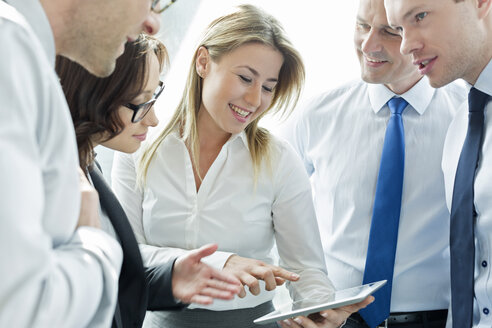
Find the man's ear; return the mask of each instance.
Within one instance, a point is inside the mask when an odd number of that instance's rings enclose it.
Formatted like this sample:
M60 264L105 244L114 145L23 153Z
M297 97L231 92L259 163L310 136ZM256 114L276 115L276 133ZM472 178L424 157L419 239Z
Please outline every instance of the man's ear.
M210 56L207 48L203 46L200 46L197 52L196 61L195 66L196 64L196 70L198 75L203 78L207 75L210 65Z
M475 0L477 4L478 14L479 18L482 19L488 16L490 13L492 6L492 0Z

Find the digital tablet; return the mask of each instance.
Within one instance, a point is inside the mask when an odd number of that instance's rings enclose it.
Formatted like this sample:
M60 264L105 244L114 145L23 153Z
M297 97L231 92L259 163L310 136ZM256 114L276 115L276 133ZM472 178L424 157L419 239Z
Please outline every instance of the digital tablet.
M319 300L305 299L289 303L279 307L278 309L254 320L254 324L266 324L293 317L300 316L306 316L310 314L319 312L328 309L336 308L360 302L380 288L388 281L385 280L375 282L342 290L335 291L333 294L327 295L325 299Z

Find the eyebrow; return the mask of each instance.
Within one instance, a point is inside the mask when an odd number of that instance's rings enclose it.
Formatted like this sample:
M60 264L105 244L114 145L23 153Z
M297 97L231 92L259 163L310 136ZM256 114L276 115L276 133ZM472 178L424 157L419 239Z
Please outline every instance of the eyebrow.
M408 19L410 15L411 16L417 11L421 9L419 7L415 7L411 9L405 14L404 13L403 20L404 20Z
M251 71L252 74L256 77L258 77L260 75L256 70L251 67L247 65L242 65L244 66L238 66L238 68L245 68ZM270 82L278 82L278 79L274 78L268 78L267 81Z
M356 19L357 22L365 24L368 24L364 19L359 16L357 16ZM394 29L393 27L389 25L382 24L377 27L384 29L387 28Z

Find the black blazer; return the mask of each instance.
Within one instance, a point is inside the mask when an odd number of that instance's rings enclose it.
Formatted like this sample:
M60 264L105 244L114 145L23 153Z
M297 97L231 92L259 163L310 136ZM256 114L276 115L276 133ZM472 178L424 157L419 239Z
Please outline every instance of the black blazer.
M146 310L161 310L183 306L176 303L172 293L172 272L174 261L159 266L144 268L136 239L127 217L121 205L102 175L99 164L96 162L97 167L92 166L89 171L94 187L98 192L101 206L105 211L119 239L123 252L123 261L119 281L118 302L113 320L112 328L141 327L143 322Z

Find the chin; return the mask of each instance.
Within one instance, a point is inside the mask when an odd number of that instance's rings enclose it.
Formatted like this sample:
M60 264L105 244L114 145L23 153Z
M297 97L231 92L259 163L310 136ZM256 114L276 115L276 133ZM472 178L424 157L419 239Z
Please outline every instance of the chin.
M382 79L379 77L375 77L368 75L370 74L364 74L366 75L362 75L361 78L364 82L372 84L380 84L384 83L383 79Z
M427 75L429 83L433 88L440 88L454 81L454 79L450 78L434 76L434 77L431 75Z
M107 77L113 73L116 65L116 58L113 58L109 59L96 61L96 63L91 63L87 65L81 65L89 71L89 72L97 77L102 78Z
M139 149L140 145L141 144L135 145L128 145L128 144L118 149L117 150L124 153L131 154L135 152Z

